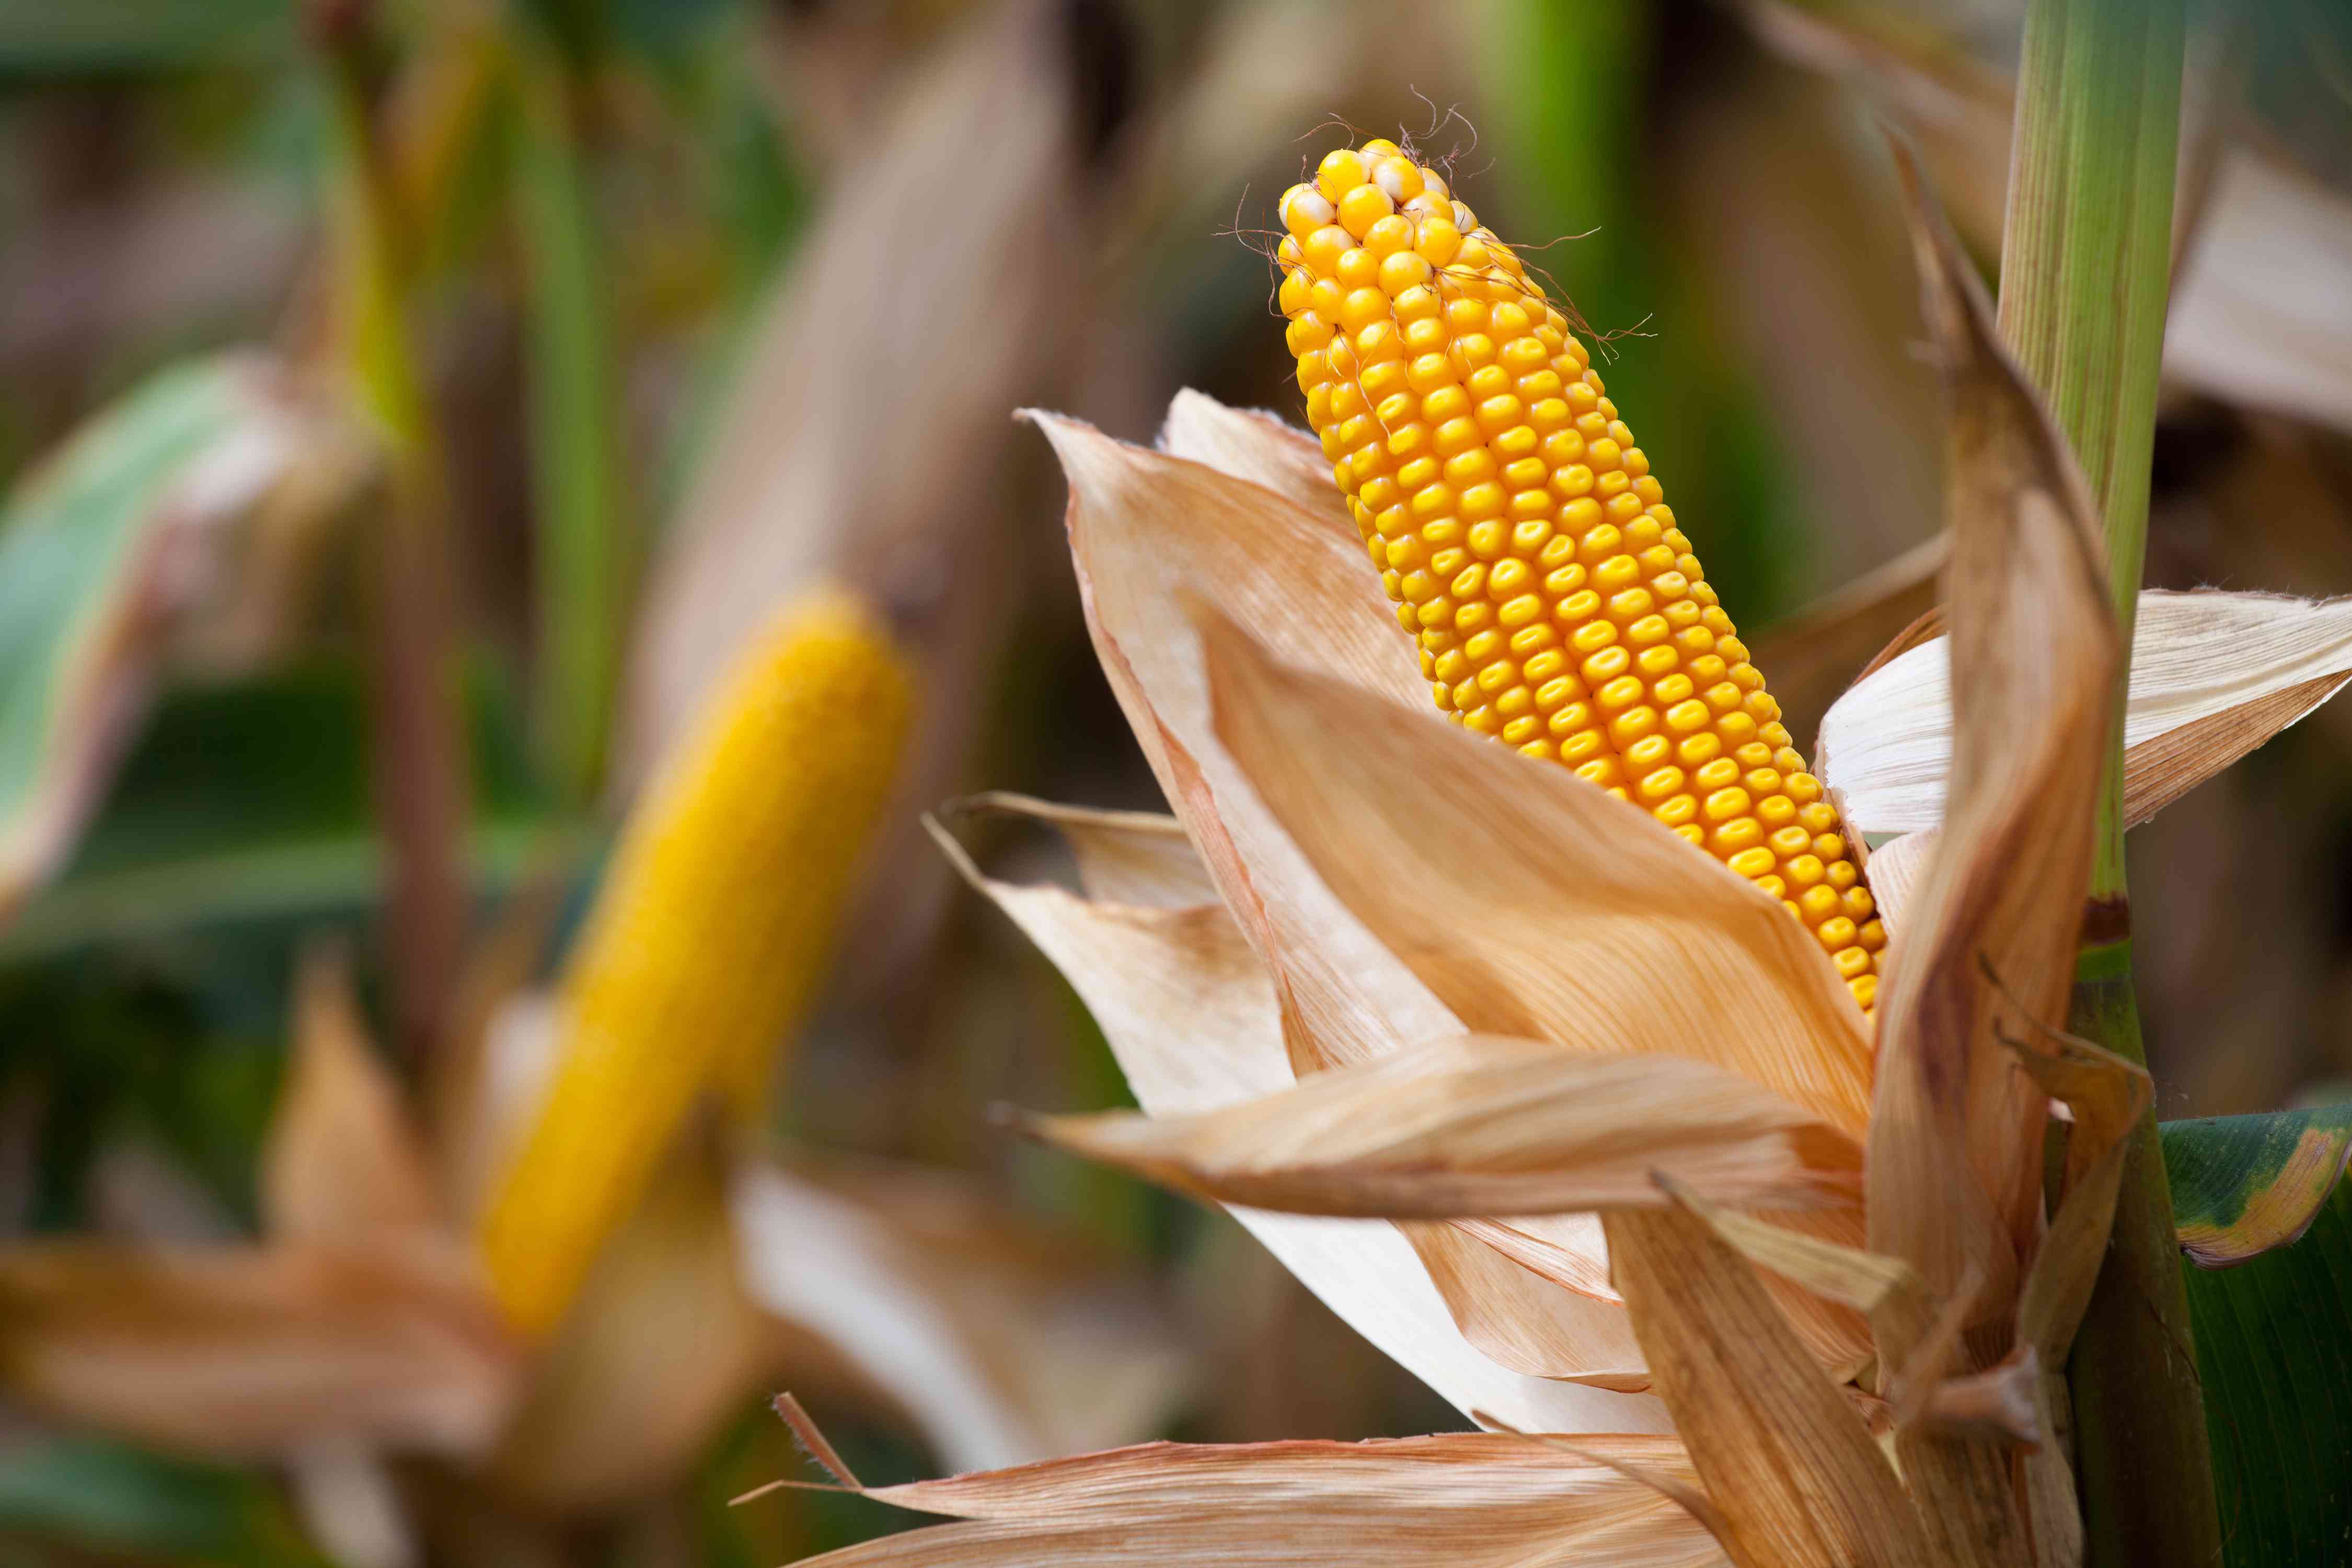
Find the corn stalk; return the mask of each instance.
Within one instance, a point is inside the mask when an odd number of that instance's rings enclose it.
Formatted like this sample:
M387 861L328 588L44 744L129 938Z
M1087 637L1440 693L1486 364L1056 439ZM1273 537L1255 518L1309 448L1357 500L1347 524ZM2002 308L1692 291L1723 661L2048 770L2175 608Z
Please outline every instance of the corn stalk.
M2114 602L2126 637L2133 625L2145 553L2153 430L2168 289L2184 40L2184 0L2032 0L2022 54L2002 261L2000 328L2069 437L2102 510ZM2095 1564L2212 1564L2221 1552L2210 1451L2157 1130L2151 1115L2135 1131L2107 1256L2069 1366L2089 1562ZM2122 801L2122 703L2117 702L2101 800L2097 857L2074 1008L2075 1029L2135 1061L2145 1061L2132 984Z

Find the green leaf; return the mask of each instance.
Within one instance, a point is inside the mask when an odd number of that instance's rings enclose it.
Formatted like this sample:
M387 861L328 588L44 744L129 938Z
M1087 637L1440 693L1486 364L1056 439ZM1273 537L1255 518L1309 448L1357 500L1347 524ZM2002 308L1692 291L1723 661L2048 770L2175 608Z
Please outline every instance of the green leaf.
M2237 1264L2301 1237L2338 1183L2352 1150L2352 1103L2290 1111L2171 1122L2161 1128L2179 1240L2190 1260L2209 1269Z
M2352 1184L2339 1184L2301 1239L2221 1270L2182 1263L2220 1499L2225 1563L2231 1568L2276 1568L2343 1563L2352 1547ZM2165 1128L2168 1156L2177 1148L2173 1127Z
M321 1561L301 1540L284 1507L257 1476L220 1467L170 1460L110 1439L79 1438L35 1439L0 1452L0 1539L42 1538L106 1552L251 1564L257 1568L315 1568Z
M145 73L270 61L291 56L296 41L294 0L59 0L56 2L0 5L0 77L36 78L110 73Z
M380 892L383 850L372 820L365 697L357 668L326 665L283 670L270 678L171 689L121 766L112 793L58 881L32 900L0 938L0 967L210 928L278 925L372 909ZM587 829L551 816L521 745L515 701L499 682L478 676L466 683L472 796L479 813L465 846L464 859L477 891L499 891L543 854L576 860L592 840Z
M241 353L177 367L156 375L93 420L17 488L0 514L0 921L61 863L105 785L113 762L143 707L156 665L182 616L217 590L225 531L293 462L299 440L267 359Z

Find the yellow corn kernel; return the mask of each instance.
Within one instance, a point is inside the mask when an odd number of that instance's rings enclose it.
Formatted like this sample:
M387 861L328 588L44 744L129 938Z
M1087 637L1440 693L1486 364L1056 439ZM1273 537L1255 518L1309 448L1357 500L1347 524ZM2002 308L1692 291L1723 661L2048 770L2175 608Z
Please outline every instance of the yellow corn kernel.
M698 1098L717 1091L742 1115L761 1109L782 1041L822 977L854 874L894 776L911 708L910 677L886 628L852 595L828 591L787 609L739 658L630 815L562 981L562 1054L535 1123L482 1211L477 1239L496 1294L513 1324L539 1335L560 1321L603 1242L629 1212Z
M1282 302L1310 419L1384 576L1439 706L1454 721L1565 766L1655 817L1785 902L1822 942L1859 1002L1871 1005L1883 933L1828 806L1639 449L1565 318L1528 279L1520 262L1430 170L1380 142L1331 152L1307 184L1283 196Z

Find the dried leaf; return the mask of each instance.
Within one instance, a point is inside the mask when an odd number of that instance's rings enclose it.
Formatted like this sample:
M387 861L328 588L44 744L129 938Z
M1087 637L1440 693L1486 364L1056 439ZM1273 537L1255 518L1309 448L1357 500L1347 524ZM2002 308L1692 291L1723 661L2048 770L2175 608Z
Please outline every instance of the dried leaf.
M61 1418L103 1426L169 1449L241 1459L283 1456L327 1440L461 1454L478 1453L494 1436L518 1387L520 1362L470 1267L454 1246L315 1244L152 1248L65 1242L22 1245L0 1253L0 1371L11 1392Z
M730 1199L742 1251L742 1281L761 1308L821 1335L906 1412L944 1461L958 1468L1007 1465L1132 1438L1159 1429L1185 1389L1188 1370L1165 1317L1148 1292L1101 1258L967 1193L948 1178L914 1171L815 1175L765 1164L737 1172Z
M1378 694L1391 710L1426 719L1427 698L1412 658L1358 541L1331 528L1325 513L1203 466L1118 442L1064 416L1033 414L1059 455L1072 493L1067 520L1081 598L1105 672L1167 797L1277 990L1292 1065L1303 1071L1376 1057L1400 1045L1461 1032L1457 1020L1337 900L1260 803L1214 733L1193 605L1205 603L1259 630L1279 655Z
M793 593L823 577L841 577L867 591L906 586L891 577L936 573L946 535L987 514L973 494L1016 438L1003 414L1065 352L1060 324L1084 289L1082 247L1037 245L1038 235L1075 232L1085 220L1067 71L1031 5L1012 5L948 45L858 142L864 153L833 184L839 195L750 332L750 345L648 584L630 679L621 774L641 775L738 647ZM923 387L919 439L905 423L907 389ZM956 374L935 375L940 343L955 344Z
M1901 1260L1843 1247L1748 1215L1723 1209L1675 1176L1659 1170L1653 1178L1661 1194L1704 1220L1717 1236L1749 1262L1861 1311L1870 1312L1897 1292L1921 1293L1924 1289L1915 1271Z
M0 921L64 863L145 707L161 662L194 617L235 595L236 526L296 468L305 447L302 423L273 362L257 353L232 353L165 370L100 416L14 489L0 518Z
M338 950L319 950L305 956L296 983L292 1058L261 1156L260 1201L267 1226L275 1237L364 1245L367 1238L431 1229L442 1217L424 1154L397 1086L375 1055L352 991L347 961Z
M1059 416L1033 415L1054 443L1072 488L1068 523L1082 602L1107 675L1163 789L1273 984L1289 1061L1300 1072L1374 1058L1402 1045L1462 1032L1454 1016L1331 893L1265 808L1213 731L1193 606L1206 603L1259 627L1284 655L1366 689L1423 723L1430 717L1414 661L1354 537L1330 527L1325 501L1310 507L1199 465L1124 445ZM1541 1341L1570 1303L1556 1303L1517 1337ZM1597 1275L1600 1262L1589 1239L1574 1275ZM1549 1369L1566 1376L1591 1369L1562 1362ZM1449 1301L1458 1319L1473 1315L1459 1299Z
M2085 1040L2039 1031L2012 1043L2018 1059L2042 1092L2065 1103L2074 1116L2060 1202L2021 1291L2017 1314L2017 1342L2038 1351L2045 1365L2061 1367L2087 1306L2103 1261L2128 1148L2127 1135L2153 1102L2152 1082L2147 1069Z
M1153 1114L1184 1114L1254 1099L1292 1084L1274 988L1229 911L1214 903L1172 910L1105 903L1046 886L1020 886L983 877L956 839L934 826L941 847L973 886L1004 910L1061 970L1101 1026L1139 1104ZM1489 1408L1517 1426L1546 1429L1665 1430L1665 1415L1655 1402L1523 1376L1466 1343L1413 1247L1387 1223L1285 1215L1241 1209L1234 1215L1313 1292L1370 1342L1465 1411ZM1573 1298L1489 1252L1491 1262L1567 1300L1548 1302L1550 1313L1573 1313L1580 1336L1570 1345L1554 1315L1525 1331L1551 1356L1554 1372L1638 1370L1640 1358L1621 1310L1595 1302L1583 1313Z
M1159 444L1168 453L1274 491L1299 511L1316 519L1344 542L1356 544L1360 537L1332 475L1331 465L1316 438L1268 411L1233 409L1195 390L1185 388L1171 401Z
M1985 1272L1984 1313L1998 1317L2013 1300L2019 1258L2038 1235L2043 1095L2016 1071L2001 1038L2053 1026L2064 1016L2092 853L2095 797L2118 643L2098 562L2095 509L2064 442L1998 340L1979 281L1910 178L1925 310L1952 391L1950 645L1970 678L1960 687L1951 808L1892 956L1879 1014L1878 1069L1868 1144L1870 1249L1910 1260L1937 1298L1949 1298L1974 1268ZM1879 1353L1895 1365L1909 1357L1916 1317L1880 1314Z
M1860 1015L1820 949L1775 901L1646 816L1557 768L1544 768L1424 713L1405 720L1379 697L1308 670L1286 667L1229 621L1207 630L1220 734L1257 794L1346 905L1472 1029L1545 1039L1578 1052L1687 1056L1745 1076L1858 1137L1865 1121L1871 1064ZM1859 1319L1797 1290L1782 1298L1827 1363L1845 1365L1867 1349ZM1832 1240L1860 1243L1853 1217L1831 1212L1802 1224Z
M1298 1441L1244 1446L1146 1445L1003 1470L862 1490L865 1497L966 1521L884 1538L811 1561L835 1568L869 1564L1198 1563L1206 1560L1304 1565L1352 1560L1482 1568L1570 1559L1580 1564L1699 1568L1724 1561L1704 1527L1672 1501L1613 1467L1620 1460L1683 1479L1691 1472L1672 1437L1579 1435L1580 1456L1517 1434L1483 1433L1348 1443Z
M2038 1352L2028 1344L1986 1372L1944 1380L1926 1394L1919 1418L1937 1429L1966 1436L1996 1438L2032 1452L2050 1442L2041 1409L2039 1391L2044 1373Z
M1859 1197L1860 1142L1739 1075L1682 1057L1575 1057L1547 1042L1475 1036L1434 1043L1370 1062L1316 1074L1278 1094L1192 1116L1150 1117L1129 1113L1023 1119L1024 1130L1064 1148L1215 1201L1297 1213L1404 1219L1528 1215L1665 1202L1651 1173L1663 1171L1717 1202L1768 1208L1836 1206Z
M2126 816L2135 826L2311 712L2352 679L2352 600L2311 601L2271 595L2202 590L2188 593L2148 591L2140 596L2126 725ZM1948 639L1937 637L1890 661L1851 689L1822 721L1820 767L1855 831L1870 835L1918 832L1942 820L1953 746Z
M1820 1370L1749 1267L1694 1213L1672 1208L1613 1211L1605 1220L1616 1275L1662 1397L1672 1411L1697 1476L1720 1511L1728 1554L1740 1564L1916 1564L1937 1562L1902 1485L1853 1409Z
M1103 903L1181 910L1218 902L1217 891L1177 819L1165 814L1102 810L1066 805L1004 792L992 792L941 805L937 815L944 821L995 818L1046 824L1071 851L1086 897Z

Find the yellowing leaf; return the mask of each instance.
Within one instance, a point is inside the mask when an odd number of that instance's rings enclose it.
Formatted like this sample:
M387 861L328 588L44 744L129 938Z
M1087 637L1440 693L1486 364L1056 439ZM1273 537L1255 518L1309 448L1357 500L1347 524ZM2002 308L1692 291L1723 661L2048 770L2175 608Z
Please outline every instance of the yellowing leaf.
M1680 1057L1566 1055L1549 1042L1467 1036L1308 1077L1288 1090L1213 1111L1159 1118L1128 1114L1029 1119L1027 1130L1058 1145L1217 1201L1300 1213L1404 1218L1526 1215L1664 1202L1652 1173L1663 1171L1718 1202L1758 1207L1810 1207L1854 1201L1860 1191L1860 1143L1738 1075Z

